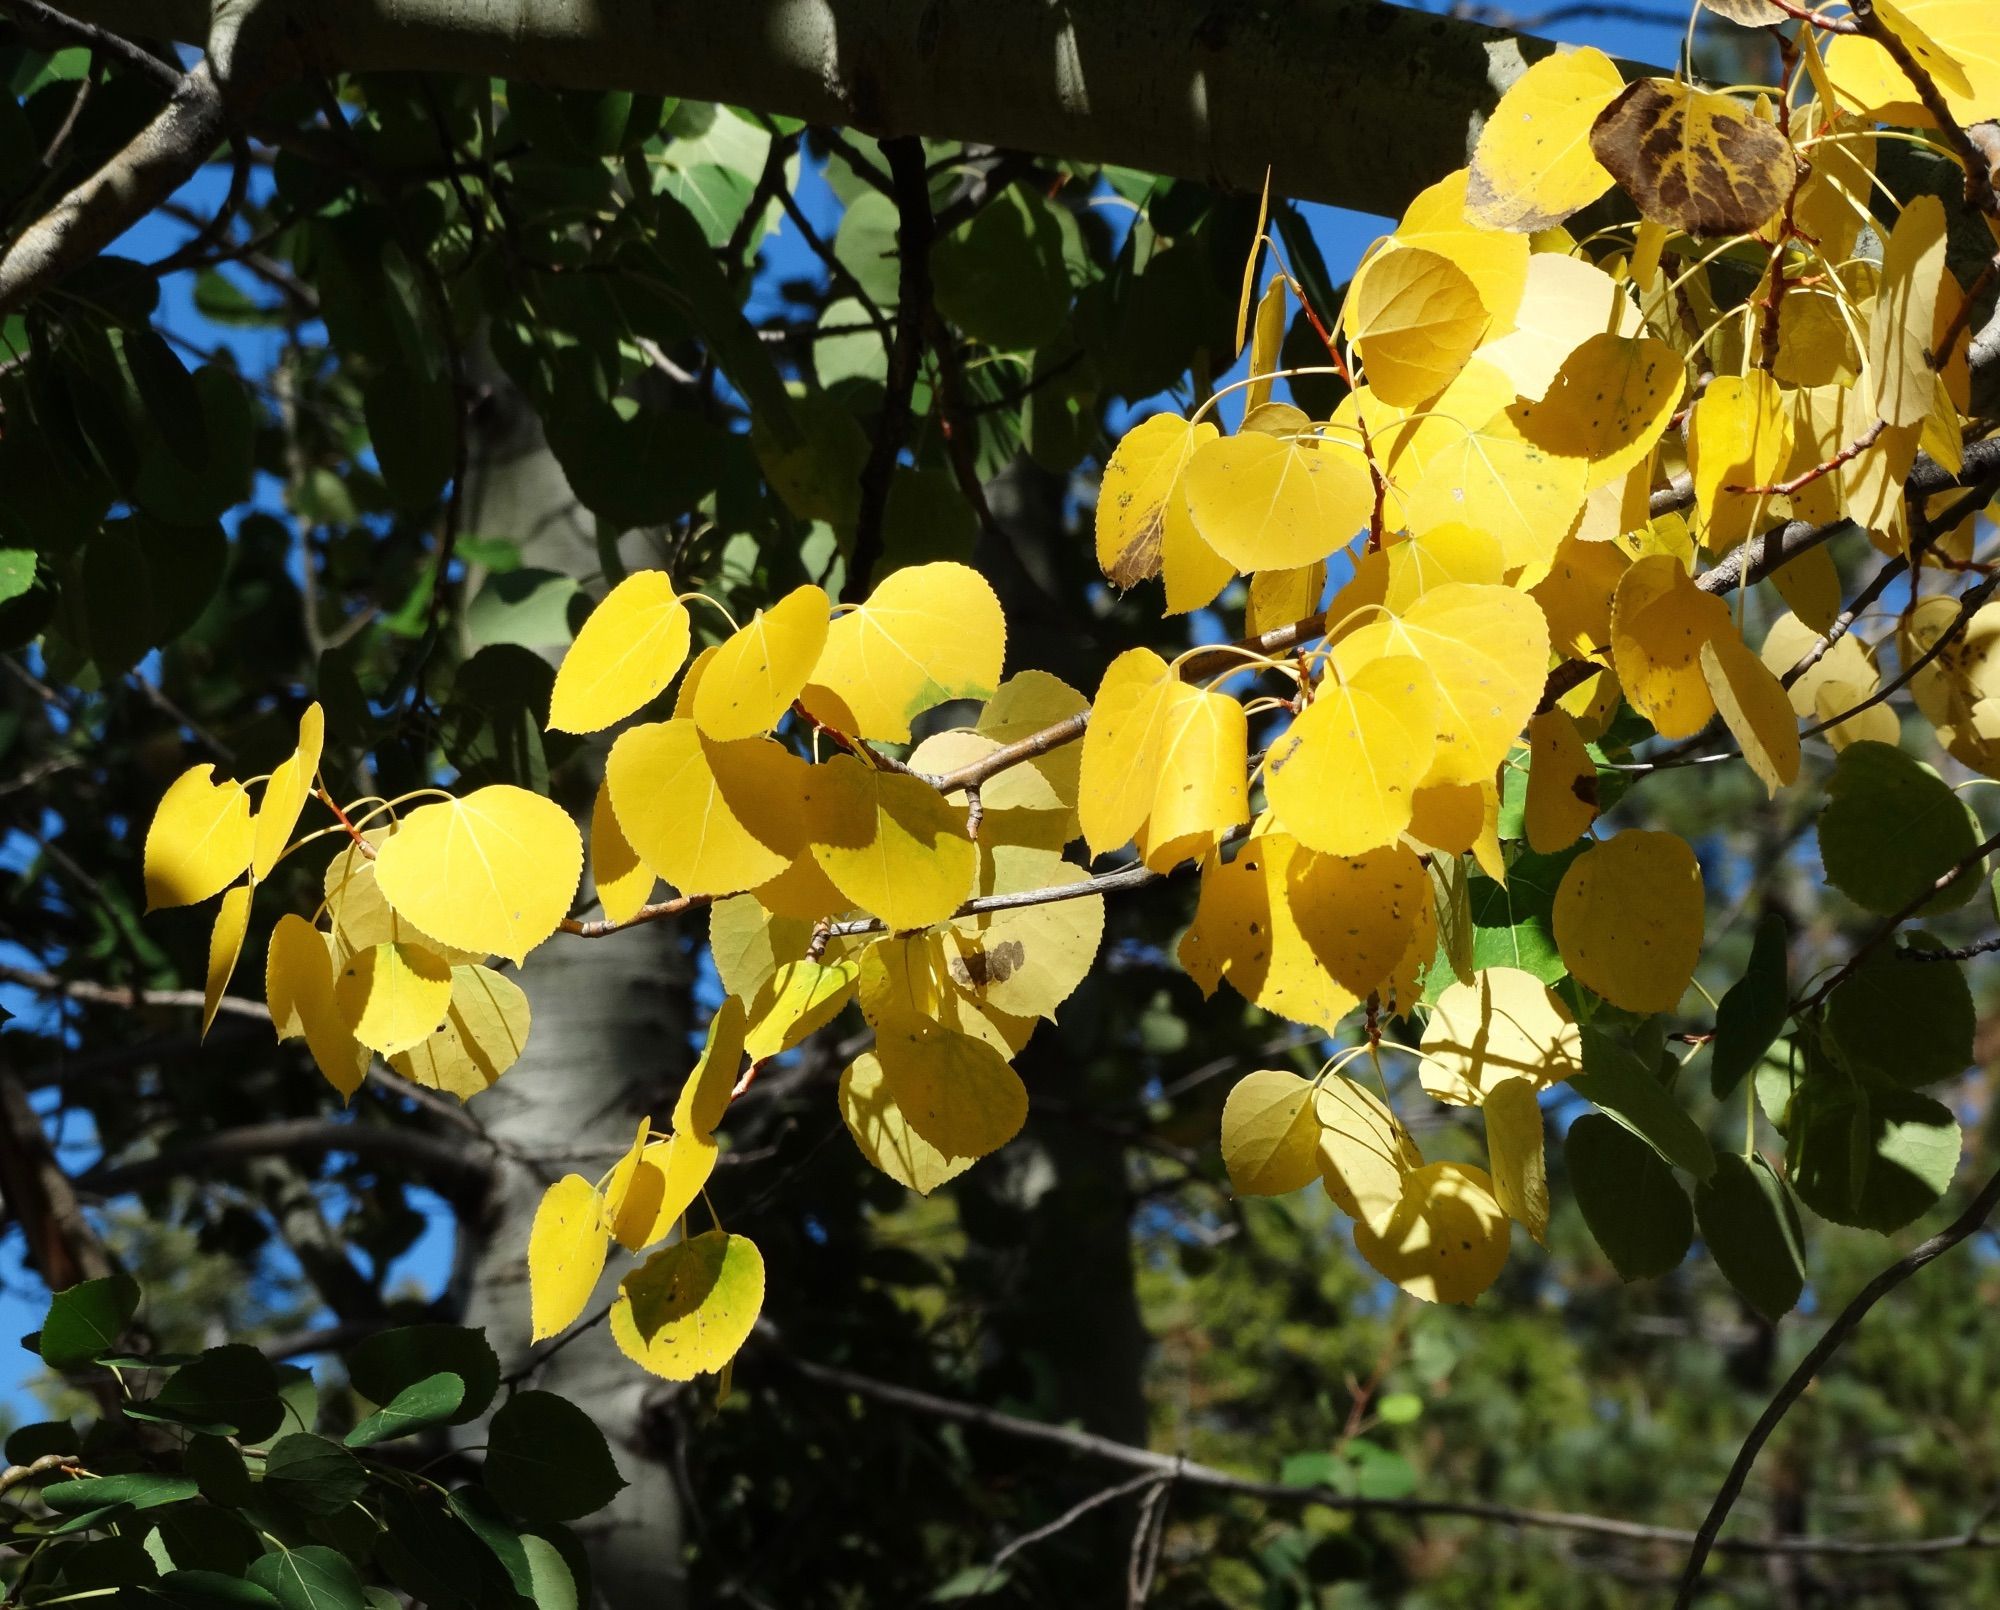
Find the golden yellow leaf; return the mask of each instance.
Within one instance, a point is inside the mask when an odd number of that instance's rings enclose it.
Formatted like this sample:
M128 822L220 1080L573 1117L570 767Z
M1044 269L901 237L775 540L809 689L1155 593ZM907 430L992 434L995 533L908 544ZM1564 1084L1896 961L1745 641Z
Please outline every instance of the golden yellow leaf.
M1734 630L1725 603L1698 588L1675 557L1651 553L1633 563L1624 573L1615 596L1611 634L1613 662L1628 701L1664 737L1676 739L1694 736L1715 715L1715 706L1701 667L1700 649L1712 636Z
M716 1229L668 1247L623 1278L609 1318L612 1337L621 1351L648 1372L668 1380L686 1381L725 1369L754 1329L765 1294L765 1270L761 1254L749 1239Z
M1214 551L1196 528L1184 494L1178 492L1167 504L1161 559L1161 572L1165 593L1165 614L1170 615L1185 614L1208 606L1236 576L1236 568ZM1281 405L1266 404L1266 410Z
M303 1034L317 1068L347 1100L366 1078L370 1055L349 1030L334 1000L333 964L326 939L302 917L288 913L275 925L267 958L266 996L280 1040Z
M635 1140L608 1175L600 1201L604 1231L628 1250L636 1251L646 1244L641 1238L652 1226L661 1198L665 1175L656 1167L646 1165L645 1154L651 1134L651 1117L642 1117L638 1122Z
M1026 1118L1028 1092L1002 1052L985 1040L914 1017L894 1016L878 1024L876 1054L889 1093L910 1129L947 1158L977 1158L991 1153L1013 1138Z
M744 1001L755 1000L783 964L804 958L812 937L812 922L773 913L748 895L716 902L709 913L709 949L724 990ZM831 956L849 942L837 939L826 948Z
M463 1102L489 1088L518 1061L526 1046L532 1015L526 994L510 978L482 965L454 966L450 1000L442 1025L422 1043L389 1059L393 1070L420 1085L450 1093Z
M1173 678L1166 683L1155 755L1153 799L1140 837L1144 863L1158 872L1205 854L1225 831L1248 821L1247 786L1248 726L1243 707L1235 698Z
M1066 843L1081 831L1076 819L1083 752L1079 744L1069 742L989 779L981 788L986 811L1028 811L1060 813L1059 843ZM1048 672L1030 669L1009 678L989 700L976 721L974 730L981 736L1004 746L1027 738L1090 708L1082 694Z
M955 919L942 952L949 978L959 989L1010 1016L1055 1019L1056 1009L1083 982L1096 956L1104 929L1104 896L1092 894L1040 905L988 912ZM1089 874L1054 851L1035 846L998 843L982 846L977 895L983 897L1062 887L1086 881Z
M603 1269L607 1248L601 1199L595 1185L580 1175L570 1174L548 1187L539 1204L530 1231L528 1253L531 1317L531 1340L538 1341L562 1332L581 1315Z
M1006 622L995 594L979 573L962 564L943 562L899 568L876 586L864 606L842 613L830 628L802 696L806 708L821 721L848 735L897 742L908 741L912 718L950 699L987 699L998 687L1006 646Z
M1865 385L1872 381L1875 414L1892 426L1920 426L1931 412L1939 381L1926 356L1936 328L1937 308L1946 267L1946 221L1942 202L1934 195L1916 195L1906 203L1885 243L1881 284L1868 320L1869 341Z
M1786 395L1768 373L1754 369L1741 376L1717 376L1690 410L1688 433L1689 464L1694 478L1696 535L1712 553L1722 553L1787 518L1787 500L1771 494L1728 490L1769 486L1783 477L1793 452L1791 413Z
M1374 484L1357 442L1342 437L1285 439L1253 431L1207 441L1195 450L1184 472L1183 485L1188 513L1200 538L1235 570L1247 572L1308 566L1348 543L1369 522L1374 506Z
M1586 490L1622 480L1651 455L1676 411L1685 387L1685 365L1671 347L1649 336L1591 335L1567 356L1542 399L1517 403L1509 411L1523 438L1548 453L1587 460Z
M1293 857L1303 854L1288 834L1265 832L1255 834L1238 847L1234 861L1224 861L1218 851L1204 865L1196 917L1178 946L1178 961L1207 997L1226 979L1243 997L1288 1020L1331 1030L1360 1002L1324 969L1301 933L1286 893Z
M1391 612L1401 613L1429 588L1453 581L1487 585L1502 583L1506 570L1499 541L1486 531L1457 522L1432 526L1386 548L1389 571L1384 603Z
M1400 407L1416 407L1441 391L1462 367L1489 330L1491 319L1472 281L1451 259L1422 247L1393 244L1376 251L1357 272L1342 312L1343 324L1359 350L1370 387L1385 400Z
M559 665L550 700L549 729L583 734L600 730L636 712L665 689L686 660L691 641L690 618L666 571L641 569L618 583L590 613Z
M1646 77L1628 86L1599 115L1590 135L1594 154L1649 220L1694 236L1738 235L1756 231L1776 213L1794 184L1794 155L1782 131L1732 96L1695 90L1672 80Z
M301 715L297 749L274 769L266 785L253 823L252 879L260 882L267 878L281 857L315 782L323 746L324 718L321 706L316 701Z
M1839 638L1821 658L1786 690L1793 710L1800 717L1818 721L1851 709L1876 691L1880 681L1869 651L1850 633ZM1774 622L1759 655L1766 668L1781 679L1819 642L1820 633L1788 613ZM1898 744L1901 727L1894 709L1881 702L1852 718L1840 722L1823 734L1836 750L1861 739ZM1920 672L1912 687L1920 707L1924 702L1924 673Z
M1487 812L1486 789L1479 784L1429 784L1415 790L1408 836L1422 847L1454 856L1469 851L1480 837Z
M1540 1088L1567 1079L1582 1071L1581 1031L1563 1000L1532 974L1517 968L1489 967L1478 970L1470 983L1453 982L1440 993L1421 1040L1420 1082L1431 1095L1450 1105L1480 1105L1497 1083L1524 1077Z
M1354 1080L1335 1073L1322 1080L1313 1100L1317 1128L1316 1161L1326 1192L1337 1208L1358 1221L1384 1226L1402 1197L1405 1176L1424 1165L1422 1155L1407 1131L1378 1096Z
M1094 856L1118 847L1136 835L1152 806L1161 730L1175 678L1167 663L1149 649L1137 648L1120 653L1108 666L1099 687L1081 749L1078 807L1083 835Z
M618 1208L607 1207L607 1227L627 1250L639 1251L670 1236L703 1190L719 1159L719 1147L714 1139L677 1130L668 1138L649 1141L640 1153L623 1200ZM607 1199L616 1194L622 1182L616 1170L607 1189Z
M964 812L954 809L935 788L915 776L876 770L850 755L837 755L809 772L804 802L814 860L847 898L897 931L930 926L946 919L968 898L977 866L977 849L966 830Z
M1245 632L1253 636L1291 625L1314 614L1325 591L1327 572L1325 561L1319 560L1309 565L1285 569L1263 571L1251 577L1245 609Z
M1168 508L1180 498L1182 473L1196 448L1220 434L1215 426L1206 422L1193 424L1173 414L1155 414L1127 431L1105 465L1096 508L1096 552L1100 568L1113 585L1125 590L1160 572Z
M1769 578L1791 612L1816 633L1826 632L1838 615L1842 604L1842 586L1837 568L1827 547L1819 546L1804 550L1773 572Z
M753 888L781 874L807 842L801 804L811 768L768 737L722 743L704 737L690 719L635 726L618 737L606 762L606 781L619 825L638 856L684 895L722 894Z
M752 738L774 727L803 692L828 640L829 599L821 588L808 584L797 588L735 632L707 664L692 699L693 720L705 736L720 741Z
M1493 1197L1507 1215L1523 1225L1537 1242L1545 1244L1550 1209L1543 1122L1536 1081L1524 1077L1500 1080L1487 1091L1483 1105Z
M1248 371L1254 382L1244 391L1246 415L1270 400L1271 376L1280 365L1280 350L1285 333L1288 304L1286 276L1275 272L1269 279L1257 306L1250 342Z
M1520 399L1542 400L1569 355L1592 335L1634 336L1642 332L1643 320L1626 287L1586 259L1542 251L1529 258L1524 292L1511 329L1486 341L1475 353L1475 360L1492 365L1505 375Z
M1523 438L1511 412L1503 408L1478 425L1466 421L1467 428L1429 454L1416 478L1402 486L1403 513L1410 530L1421 537L1443 529L1463 530L1468 520L1498 541L1504 570L1519 575L1515 584L1525 589L1540 581L1550 569L1563 536L1572 526L1584 501L1588 466L1582 459L1553 453ZM1462 580L1500 581L1500 576L1464 576Z
M1285 897L1301 934L1315 958L1342 988L1361 998L1385 986L1411 948L1412 939L1431 914L1430 885L1421 862L1410 848L1396 843L1356 856L1295 854L1287 870Z
M220 892L244 872L250 863L254 845L254 828L248 795L240 784L232 780L212 782L213 764L203 764L185 771L166 789L149 827L143 852L148 911L197 903Z
M445 1019L452 992L452 969L442 957L416 943L378 945L349 956L340 968L334 983L334 1000L344 1022L359 1043L385 1056L412 1049L430 1037Z
M1233 1191L1238 1195L1286 1195L1310 1183L1318 1172L1317 1148L1320 1130L1313 1108L1314 1084L1289 1070L1260 1070L1247 1074L1231 1088L1221 1114L1221 1151Z
M783 873L755 887L754 893L758 902L774 913L813 922L851 910L851 904L812 857L808 849L795 856Z
M1549 651L1548 627L1538 605L1529 596L1506 588L1453 582L1427 590L1400 615L1362 628L1337 646L1334 658L1345 677L1379 656L1414 655L1430 670L1438 688L1437 743L1431 766L1420 782L1489 782L1537 704L1545 682Z
M1423 190L1409 203L1392 236L1400 246L1422 248L1451 261L1472 283L1495 332L1506 327L1517 313L1528 277L1531 243L1524 234L1488 227L1469 216L1470 173L1461 166Z
M593 885L605 920L615 923L629 922L650 898L658 878L638 856L623 833L611 801L608 778L600 782L593 804L589 850Z
M251 888L248 884L234 886L225 891L211 931L204 991L204 1006L201 1035L204 1039L212 1024L239 957L246 936L251 902Z
M1566 711L1554 709L1536 714L1527 728L1530 758L1525 804L1525 832L1531 851L1548 856L1566 848L1590 828L1598 813L1598 773L1575 721Z
M719 645L711 645L699 651L690 664L676 691L670 715L674 719L693 719L693 706L700 684L719 651Z
M1672 1011L1686 990L1700 952L1704 915L1701 869L1688 843L1671 833L1629 829L1585 851L1566 871L1554 902L1553 925L1560 956L1577 980L1616 1006L1639 1013Z
M1701 669L1718 712L1741 748L1747 762L1771 794L1796 780L1801 759L1798 719L1779 680L1738 637L1733 630L1718 630L1700 649Z
M1987 0L1902 0L1894 7L1880 9L1893 30L1922 58L1945 68L1932 74L1949 110L1963 126L2000 115L2000 20ZM1828 79L1841 104L1895 123L1930 124L1913 86L1889 53L1871 39L1845 34L1832 42L1824 60ZM1962 76L1954 82L1952 69Z
M1590 134L1596 118L1624 86L1619 70L1602 52L1587 48L1551 55L1533 65L1509 87L1483 127L1470 166L1467 213L1472 220L1488 227L1526 232L1548 228L1601 196L1614 182L1591 149Z
M1354 1232L1356 1248L1370 1265L1420 1301L1470 1304L1496 1279L1509 1251L1508 1219L1495 1197L1490 1176L1471 1165L1445 1162L1426 1165L1405 1175L1402 1197L1377 1225L1357 1219Z
M837 1100L843 1118L865 1160L880 1171L923 1196L964 1171L976 1160L970 1157L948 1158L911 1128L889 1091L875 1054L863 1053L842 1072Z
M1557 550L1548 576L1534 586L1531 593L1546 615L1554 650L1568 658L1587 658L1610 643L1613 596L1630 558L1617 543L1583 542L1567 536Z
M1436 680L1423 662L1407 654L1388 654L1365 662L1346 676L1328 675L1317 687L1314 699L1272 746L1265 768L1265 785L1273 816L1303 846L1336 855L1358 854L1393 843L1411 824L1414 794L1435 759L1441 702Z
M733 995L725 997L711 1017L702 1053L679 1093L671 1120L675 1133L685 1132L704 1140L712 1135L728 1109L742 1063L747 1031L747 1013L743 1002Z
M417 942L437 952L454 965L483 961L489 953L444 945L421 933L412 922L394 910L382 894L376 878L375 860L349 840L328 864L322 881L330 922L332 947L336 963L357 952L382 943ZM362 838L377 854L394 832L391 827L372 827L363 831Z
M828 964L803 958L782 965L749 1006L744 1051L755 1064L794 1047L837 1015L854 993L858 965L849 959Z

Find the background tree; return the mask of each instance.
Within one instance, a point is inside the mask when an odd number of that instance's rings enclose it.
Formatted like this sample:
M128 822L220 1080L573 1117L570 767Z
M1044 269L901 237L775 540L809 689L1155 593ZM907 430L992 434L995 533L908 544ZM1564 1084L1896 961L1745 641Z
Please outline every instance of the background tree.
M30 1271L55 1289L126 1267L144 1279L154 1346L253 1341L279 1359L341 1352L411 1320L483 1325L510 1388L559 1393L603 1429L628 1487L577 1521L604 1604L1007 1602L1470 1603L1621 1603L1668 1586L1745 1430L1817 1332L1891 1257L1878 1236L1812 1222L1809 1266L1751 1271L1697 1254L1653 1282L1622 1284L1575 1205L1592 1187L1551 1148L1553 1219L1471 1312L1415 1303L1358 1261L1319 1191L1262 1201L1232 1190L1216 1145L1225 1094L1250 1069L1314 1070L1375 1032L1359 1011L1332 1033L1194 984L1174 957L1197 898L1192 866L1109 897L1097 966L1014 1062L1031 1095L1020 1138L923 1199L867 1166L832 1094L869 1030L852 1009L764 1070L730 1111L714 1206L762 1250L769 1296L726 1394L640 1374L593 1324L531 1350L525 1246L546 1188L612 1168L641 1117L671 1112L725 990L699 910L541 948L520 974L535 1026L519 1065L466 1104L379 1065L346 1103L271 1029L256 980L278 915L311 913L341 832L283 862L253 907L243 969L198 1043L210 912L142 913L144 831L166 786L192 763L248 779L282 762L316 702L339 798L504 783L551 795L588 827L606 746L550 728L555 667L594 605L625 576L662 569L745 620L806 583L851 603L906 567L966 563L988 580L1007 618L1006 671L1046 670L1088 696L1122 650L1181 651L1247 634L1245 588L1164 619L1158 586L1109 589L1092 538L1095 481L1131 424L1192 410L1244 375L1241 293L1264 224L1306 304L1282 300L1280 395L1325 420L1345 394L1321 333L1375 224L1312 203L1393 215L1468 156L1467 138L1543 44L1493 28L1357 0L1240 12L1188 5L759 8L695 31L651 7L320 5L7 4L0 555L10 990L0 1171ZM1988 1591L1983 1268L1969 1259L1899 1292L1764 1451L1711 1583L1755 1603L1976 1602ZM1715 591L1820 551L1851 620L1876 655L1844 680L1909 673L1919 591L1964 632L1986 594L1991 284L1980 124L1960 149L1881 141L1874 161L1890 196L1941 196L1969 351L1961 464L1916 464L1902 547L1934 550L1921 590L1836 509L1705 567ZM1758 916L1779 916L1799 993L1882 927L1820 876L1818 785L1766 793L1744 765L1696 765L1628 720L1590 760L1612 826L1667 828L1695 841L1710 891L1701 993L1773 974ZM1744 1123L1780 1158L1778 1061L1716 1100L1702 1074L1719 1017L1691 993L1686 1017L1600 1017L1647 1078L1673 1033L1681 1120L1705 1152L1740 1150ZM1549 907L1564 868L1524 843L1527 761L1501 805L1509 884L1472 874L1458 893L1477 960L1563 972ZM1939 966L1901 964L1867 1015L1940 1069L1978 1183L1987 1059ZM1713 79L1805 83L1796 34L1709 23L1700 35ZM1991 26L1905 7L1941 39L1918 73L1990 96ZM1671 313L1700 326L1763 295L1767 247L1725 254ZM1483 1157L1479 1119L1432 1106L1426 1156ZM417 1586L385 1567L369 1574L427 1602L499 1602L489 1575ZM1740 596L1750 640L1805 603L1762 582ZM1558 1130L1613 1102L1569 1086L1544 1097ZM1917 833L1888 805L1863 823L1867 855ZM1568 226L1636 240L1617 194ZM329 1384L323 1424L343 1430L371 1407ZM1931 924L1944 943L1982 942L1972 906ZM367 1529L334 1542L369 1566L396 1555ZM732 635L720 613L695 609L695 650ZM1787 347L1806 356L1842 337L1802 325ZM1807 742L1808 778L1836 775L1829 744ZM1926 707L1910 748L1939 761Z

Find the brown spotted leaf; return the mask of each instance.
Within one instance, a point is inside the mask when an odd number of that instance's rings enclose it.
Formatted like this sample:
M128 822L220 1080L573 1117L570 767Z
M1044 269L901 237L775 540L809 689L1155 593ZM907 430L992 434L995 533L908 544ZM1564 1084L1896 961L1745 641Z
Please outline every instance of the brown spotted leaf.
M1696 91L1666 79L1648 78L1633 83L1599 115L1590 135L1593 152L1650 221L1697 237L1751 233L1773 216L1794 183L1797 163L1781 130L1729 96Z

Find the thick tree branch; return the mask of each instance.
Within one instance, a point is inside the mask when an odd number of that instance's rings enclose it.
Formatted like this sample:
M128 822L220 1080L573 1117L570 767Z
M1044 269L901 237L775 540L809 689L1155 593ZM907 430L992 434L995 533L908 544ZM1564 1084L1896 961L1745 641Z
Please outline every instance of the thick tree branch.
M11 983L44 994L59 996L87 1003L133 1009L144 1007L201 1008L204 1004L204 992L198 989L178 990L144 990L80 980L66 980L47 972L0 963L0 982ZM218 1009L219 1013L242 1016L269 1022L271 1013L262 1003L240 997L224 996Z
M269 1156L310 1156L344 1152L410 1167L431 1177L482 1182L491 1172L491 1157L452 1141L411 1128L347 1122L329 1118L308 1118L242 1126L187 1142L148 1158L93 1168L77 1178L77 1189L96 1196L107 1197L139 1191L172 1179L200 1175L213 1168Z

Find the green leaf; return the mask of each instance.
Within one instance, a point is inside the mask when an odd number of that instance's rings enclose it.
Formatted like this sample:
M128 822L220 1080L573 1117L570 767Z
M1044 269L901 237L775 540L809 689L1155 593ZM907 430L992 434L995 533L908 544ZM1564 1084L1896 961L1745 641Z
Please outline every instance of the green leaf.
M1030 350L1062 331L1070 310L1071 294L1063 220L1055 206L1027 186L1014 185L932 246L931 263L937 308L944 317L976 340L1005 350Z
M1830 1221L1886 1233L1908 1224L1934 1205L1953 1181L1963 1144L1959 1127L1948 1107L1916 1092L1858 1084L1843 1087L1830 1080L1807 1081L1792 1103L1787 1153L1791 1179L1801 1201Z
M250 497L256 422L244 380L220 365L205 365L192 375L193 402L203 422L204 452L199 462L189 465L152 437L143 442L134 498L151 516L174 525L193 526L213 521Z
M215 1571L190 1569L168 1572L146 1592L145 1601L179 1610L274 1610L281 1603L270 1590L254 1582Z
M266 1460L264 1486L308 1515L333 1516L359 1497L367 1485L367 1473L350 1452L330 1440L312 1433L291 1433L274 1444Z
M81 1444L75 1429L69 1420L33 1422L17 1428L6 1437L4 1452L7 1464L24 1465L48 1454L74 1454L80 1450Z
M1565 1158L1571 1186L1590 1231L1624 1281L1653 1278L1669 1272L1681 1264L1693 1239L1694 1219L1686 1192L1655 1149L1624 1125L1601 1113L1586 1113L1572 1123L1565 1137Z
M1714 1152L1705 1134L1638 1055L1593 1025L1582 1029L1584 1072L1569 1079L1570 1087L1652 1146L1662 1158L1700 1179L1708 1178L1715 1165Z
M1934 771L1890 744L1862 740L1843 748L1828 784L1828 802L1820 818L1819 839L1827 880L1866 910L1889 916L1900 911L1976 851L1981 835L1977 820L1963 801ZM1972 868L1920 909L1928 912L1955 909L1971 899L1982 881L1977 868Z
M1498 966L1519 968L1552 985L1567 973L1554 938L1552 913L1555 894L1569 865L1585 848L1580 843L1552 856L1520 855L1510 865L1505 886L1480 874L1470 877L1467 900L1473 926L1471 964L1476 969ZM1434 968L1431 978L1441 989L1447 977Z
M1790 987L1787 954L1788 927L1781 915L1770 911L1760 921L1745 974L1722 998L1717 1011L1711 1065L1711 1089L1718 1099L1727 1097L1749 1071L1755 1067L1782 1030L1789 1014Z
M365 1602L362 1585L353 1565L340 1553L326 1546L314 1545L264 1555L250 1565L249 1580L273 1595L283 1610L363 1610Z
M491 1419L485 1475L487 1488L514 1514L531 1522L575 1520L604 1506L624 1487L602 1432L586 1413L566 1400L543 1390L515 1394Z
M36 576L37 556L34 549L0 547L0 604L24 595L33 584Z
M1960 1074L1973 1063L1976 1011L1961 963L1941 961L1913 962L1904 958L1912 951L1939 948L1927 936L1915 935L1892 953L1878 952L1838 986L1826 1002L1826 1026L1845 1061L1898 1086L1915 1087Z
M891 198L870 189L853 199L844 212L832 246L834 255L883 313L893 313L899 299L900 260L897 241L898 211Z
M40 1490L43 1501L55 1513L73 1515L112 1505L127 1505L136 1510L148 1509L197 1497L197 1482L187 1477L148 1473L130 1473L49 1483Z
M535 1533L523 1533L520 1539L530 1572L530 1586L526 1595L538 1610L578 1610L580 1597L578 1585L562 1553L553 1543Z
M858 512L859 477L868 455L868 438L853 414L828 396L804 398L795 409L796 441L786 444L757 421L751 437L771 487L795 515L804 520L824 520L838 530L850 533Z
M235 1445L222 1435L198 1434L191 1438L184 1453L183 1461L187 1474L198 1483L203 1497L212 1505L233 1508L249 1503L255 1494L244 1458Z
M1804 1285L1803 1232L1789 1191L1760 1155L1751 1161L1729 1152L1717 1157L1714 1172L1696 1192L1696 1213L1700 1231L1715 1262L1732 1285L1755 1310L1774 1323L1796 1304Z
M481 1329L431 1322L379 1332L356 1346L345 1359L352 1386L372 1402L391 1403L404 1391L437 1374L448 1372L459 1377L466 1385L463 1401L445 1423L464 1425L484 1413L499 1388L499 1361Z
M465 1399L465 1382L456 1373L440 1372L411 1385L349 1432L344 1440L348 1448L363 1448L414 1433L437 1424L449 1423Z
M167 341L149 326L120 332L119 343L124 364L142 406L146 422L176 459L189 468L199 469L207 462L208 444L202 401L192 377Z
M196 1431L235 1436L248 1443L260 1443L277 1431L285 1413L278 1395L278 1371L259 1349L247 1344L230 1344L206 1350L192 1363L177 1370L155 1397L141 1405L129 1405L126 1412L133 1418L177 1424Z
M531 1564L522 1538L487 1492L482 1487L466 1486L454 1490L447 1499L447 1506L491 1552L506 1574L515 1591L525 1596L531 1594L533 1583Z
M72 1286L54 1296L40 1331L40 1356L52 1369L67 1370L84 1364L111 1348L129 1324L139 1305L140 1289L136 1281L121 1273Z

